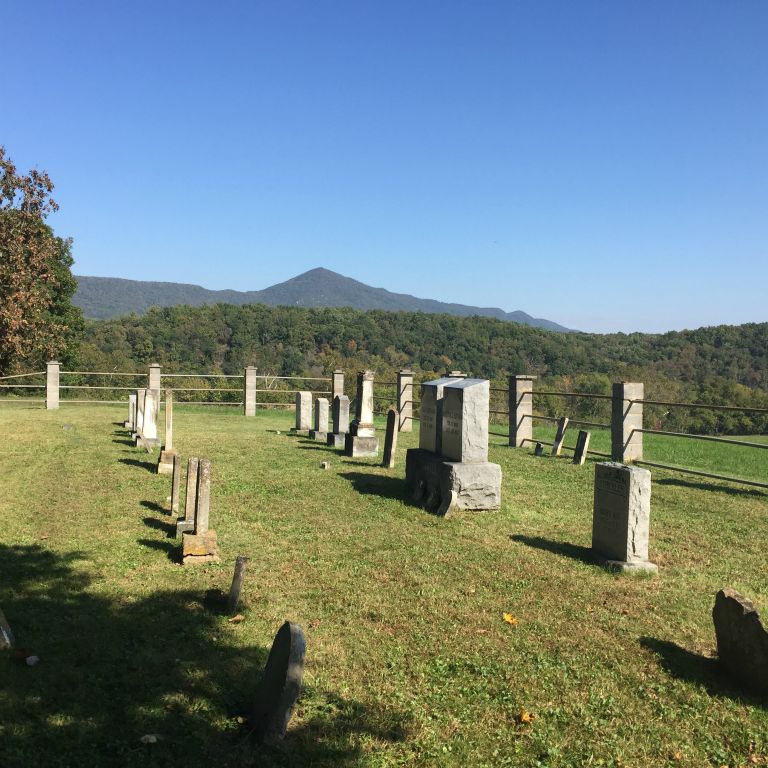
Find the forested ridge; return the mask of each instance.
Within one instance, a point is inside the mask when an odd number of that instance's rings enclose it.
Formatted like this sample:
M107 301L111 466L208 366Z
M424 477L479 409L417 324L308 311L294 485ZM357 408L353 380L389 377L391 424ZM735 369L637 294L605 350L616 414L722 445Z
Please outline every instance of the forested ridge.
M412 367L418 379L453 368L503 384L509 374L532 374L541 377L538 386L572 391L609 392L612 380L644 381L648 398L768 407L768 323L710 327L662 334L614 334L558 333L488 318L406 312L216 304L212 306L155 308L144 315L88 323L80 362L89 370L142 370L149 362L158 362L169 372L241 373L245 365L256 365L264 374L321 376L338 367L349 373L371 367L382 380L392 380L399 368ZM740 415L699 412L668 417L665 426L687 426L709 431L765 431L765 419ZM584 401L582 411L600 410L599 401ZM557 404L542 402L542 407L552 410Z

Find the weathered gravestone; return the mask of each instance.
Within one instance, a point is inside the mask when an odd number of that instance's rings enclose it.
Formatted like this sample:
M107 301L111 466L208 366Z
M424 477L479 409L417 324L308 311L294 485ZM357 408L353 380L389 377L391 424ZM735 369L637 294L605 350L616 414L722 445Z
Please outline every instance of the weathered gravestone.
M161 450L157 468L158 474L166 474L173 472L173 458L177 453L173 446L173 409L174 399L173 390L167 389L165 392L165 433L163 446Z
M136 393L130 393L128 400L128 419L123 426L133 432L135 428L136 414Z
M160 390L153 390L147 389L145 392L144 404L143 423L137 443L143 445L147 451L152 451L154 447L159 446L160 442L157 436L157 418L159 411Z
M249 562L249 558L241 555L236 558L234 573L233 578L228 596L227 609L230 613L234 613L239 605L240 597L244 581L247 566Z
M332 424L333 432L327 435L327 445L339 449L344 449L346 435L349 430L349 422L350 404L349 397L345 395L338 395L333 399L332 412Z
M560 456L569 420L568 417L560 417L557 422L557 428L555 438L552 447L551 454L554 456Z
M445 385L453 382L457 378L443 377L438 379L422 383L421 388L420 421L419 448L437 454L441 454L442 442L442 408L443 393Z
M257 687L253 712L253 733L259 743L274 743L283 739L301 689L306 644L303 632L297 624L285 622L278 631L273 643L264 671Z
M489 382L484 379L455 378L428 383L434 394L435 411L441 414L441 428L437 437L437 425L428 425L428 433L423 444L440 444L442 450L438 453L422 448L408 450L406 454L406 483L413 493L413 500L443 515L456 510L491 510L500 508L501 486L501 467L488 461Z
M180 536L185 532L194 531L194 519L196 506L199 460L196 456L188 459L187 468L185 504L184 517L177 520L176 527L176 537Z
M352 423L345 439L345 455L352 457L377 456L378 452L378 443L373 422L373 394L374 372L366 370L358 373L357 387L356 418Z
M578 434L573 459L573 463L577 465L584 465L588 451L590 439L590 432L582 430Z
M296 393L295 407L296 415L295 427L290 431L294 434L308 436L309 431L312 427L312 392L301 391Z
M143 427L146 389L137 389L136 394L136 417L132 437L135 439L141 435Z
M207 459L199 459L197 491L194 522L194 532L183 532L182 537L182 556L183 564L196 564L220 561L215 530L209 528L210 489L211 481L211 462Z
M713 612L713 616L719 659L731 674L743 685L768 698L768 633L762 624L758 613L753 603L731 588L726 588L717 593Z
M544 447L542 443L540 442L536 442L534 452L535 457L540 457L544 455Z
M181 457L176 453L173 458L171 502L170 513L173 516L177 516L179 512L179 496L180 486L181 464Z
M613 462L595 464L592 542L592 549L608 568L629 572L656 572L659 568L648 560L649 526L651 503L651 473L645 469Z
M387 421L385 437L383 461L382 466L386 468L393 468L395 465L395 455L397 447L399 420L399 412L394 408L389 408L387 416Z
M310 431L309 436L312 439L325 442L327 440L329 417L329 403L327 399L321 397L316 399L315 408L315 425L314 429Z

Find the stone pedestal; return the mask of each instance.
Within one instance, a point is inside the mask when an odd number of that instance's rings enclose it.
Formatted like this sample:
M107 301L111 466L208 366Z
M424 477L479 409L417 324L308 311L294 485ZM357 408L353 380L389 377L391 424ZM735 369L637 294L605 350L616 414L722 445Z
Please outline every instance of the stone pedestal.
M215 562L220 562L220 558L218 553L217 538L216 532L211 529L199 534L188 532L183 533L182 542L182 557L184 565L193 564Z
M345 438L344 445L345 455L352 457L377 457L379 448L378 438L375 436L359 436L348 433L343 437Z
M649 526L651 491L651 473L645 469L613 462L595 464L592 548L596 556L610 569L631 572L656 572L659 568L648 560Z
M374 375L372 371L363 371L358 374L357 391L356 417L350 426L349 432L345 438L345 455L352 457L361 457L376 456L378 452L378 443L373 422L373 387Z

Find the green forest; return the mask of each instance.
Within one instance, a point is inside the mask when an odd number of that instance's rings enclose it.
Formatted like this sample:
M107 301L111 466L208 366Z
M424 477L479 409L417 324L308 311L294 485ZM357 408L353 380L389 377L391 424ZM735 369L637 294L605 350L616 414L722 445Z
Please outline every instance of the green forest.
M504 387L510 374L538 375L537 389L610 394L611 383L619 380L644 381L648 399L768 408L768 323L713 327L661 334L611 334L559 333L484 317L464 317L416 312L363 311L347 308L308 308L218 304L200 307L180 306L150 310L146 315L88 322L79 354L82 371L144 371L150 362L159 362L165 372L240 374L246 365L257 365L260 374L324 376L337 367L346 371L350 394L355 371L369 367L381 381L393 381L397 370L411 366L419 381L454 368ZM768 428L767 415L648 407L650 423L658 428L730 434L764 433ZM572 416L607 418L608 401L578 398L568 405ZM541 413L555 416L563 409L562 398L539 398L536 403ZM504 406L502 395L493 408ZM231 394L218 393L223 401Z

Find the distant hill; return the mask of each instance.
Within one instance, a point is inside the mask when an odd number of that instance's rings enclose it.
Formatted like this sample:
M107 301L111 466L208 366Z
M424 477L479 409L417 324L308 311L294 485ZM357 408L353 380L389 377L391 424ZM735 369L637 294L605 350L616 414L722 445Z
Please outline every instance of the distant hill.
M522 311L506 312L500 308L478 307L419 298L373 287L323 268L316 268L286 281L258 291L210 290L196 285L164 282L137 281L115 278L77 276L78 288L74 301L89 319L106 319L135 313L142 314L153 306L166 307L180 305L199 306L218 303L241 305L258 303L273 306L320 307L351 307L357 309L438 313L459 316L484 316L565 333L570 330L550 320L534 317Z

